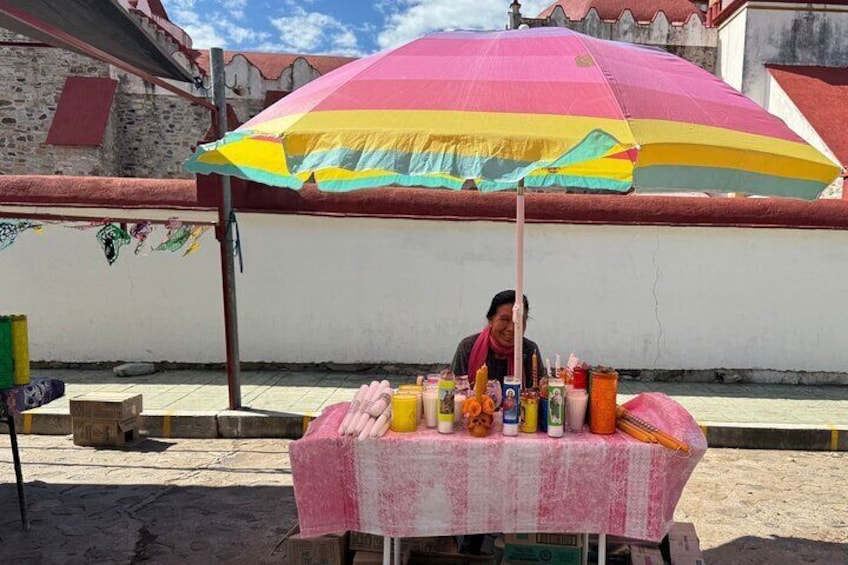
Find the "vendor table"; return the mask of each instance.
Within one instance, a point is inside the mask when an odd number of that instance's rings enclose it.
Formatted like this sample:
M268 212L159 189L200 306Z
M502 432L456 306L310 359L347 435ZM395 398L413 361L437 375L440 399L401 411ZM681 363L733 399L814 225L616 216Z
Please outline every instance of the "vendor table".
M620 432L607 436L572 432L557 440L540 433L505 437L497 430L487 439L472 438L464 432L442 435L431 429L408 434L389 433L382 438L363 442L336 433L348 407L346 403L328 408L321 417L312 422L305 436L291 445L292 471L301 535L314 536L351 530L396 538L456 535L490 532L514 533L535 532L591 532L659 542L671 526L675 506L689 477L706 449L706 441L699 427L684 408L664 394L641 394L624 406L633 413L689 444L691 453L674 452L659 445L642 443Z
M28 530L28 525L25 496L21 464L18 448L15 423L14 418L14 407L10 406L9 398L7 394L8 390L0 390L0 422L7 423L10 439L14 468L16 479L20 515L23 528Z

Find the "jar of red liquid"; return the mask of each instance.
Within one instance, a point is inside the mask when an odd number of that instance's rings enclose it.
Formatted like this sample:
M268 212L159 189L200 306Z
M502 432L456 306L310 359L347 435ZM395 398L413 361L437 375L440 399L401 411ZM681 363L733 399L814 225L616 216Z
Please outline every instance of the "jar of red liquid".
M585 367L579 366L575 366L572 371L573 379L573 389L588 389L588 373Z

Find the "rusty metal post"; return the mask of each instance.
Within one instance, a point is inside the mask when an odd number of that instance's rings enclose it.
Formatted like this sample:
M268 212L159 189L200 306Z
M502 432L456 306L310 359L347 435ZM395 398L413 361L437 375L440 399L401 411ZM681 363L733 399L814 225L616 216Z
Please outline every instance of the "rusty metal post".
M230 178L226 175L221 175L220 180L222 189L219 210L218 238L220 245L220 252L225 325L225 332L229 401L229 410L238 410L242 406L239 350L238 337L238 326L234 261L233 217ZM210 68L217 121L218 137L223 137L228 129L224 62L222 49L213 47L210 51Z

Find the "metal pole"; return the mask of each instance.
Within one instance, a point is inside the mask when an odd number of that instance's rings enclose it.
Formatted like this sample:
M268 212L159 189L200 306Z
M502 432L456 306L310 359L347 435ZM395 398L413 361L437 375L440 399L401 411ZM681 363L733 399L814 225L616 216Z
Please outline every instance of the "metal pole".
M240 368L235 274L234 267L231 187L229 176L220 175L222 191L219 213L218 237L220 244L220 252L222 276L226 349L228 381L229 403L229 410L238 410L242 407L240 384ZM226 100L225 73L222 48L211 48L210 53L210 68L216 112L218 135L222 138L228 129Z
M15 416L8 408L7 396L5 392L0 391L0 401L6 407L7 415L7 423L13 457L13 464L16 477L17 489L20 515L23 529L29 531L29 522L27 516L26 501L21 464L14 420Z
M524 179L520 179L517 190L516 209L516 296L513 310L514 332L514 373L522 388L525 386L523 374L523 325L524 321L523 286L524 226L525 213L524 206L525 194Z

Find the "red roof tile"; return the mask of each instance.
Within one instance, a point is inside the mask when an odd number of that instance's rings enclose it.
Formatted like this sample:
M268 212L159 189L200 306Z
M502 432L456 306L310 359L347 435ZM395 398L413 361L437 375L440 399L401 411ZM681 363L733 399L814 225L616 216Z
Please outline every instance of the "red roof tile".
M242 55L259 70L264 79L277 80L284 70L293 64L296 59L303 58L322 75L357 59L346 57L276 53L268 53L243 51L224 51L224 58L225 64L229 64L235 55ZM203 70L208 72L209 66L208 51L203 51L198 55L196 62Z
M595 7L601 20L608 20L617 21L625 10L629 10L637 22L652 21L658 12L663 12L670 23L682 24L687 22L693 15L703 20L704 15L692 1L688 0L558 0L542 12L537 18L546 18L550 16L556 7L560 6L571 21L578 21L584 19L590 9Z
M51 145L74 146L99 146L102 141L108 121L112 103L118 82L109 78L75 77L67 77L45 142Z
M843 166L848 166L848 95L848 68L800 66L767 65L771 74Z

